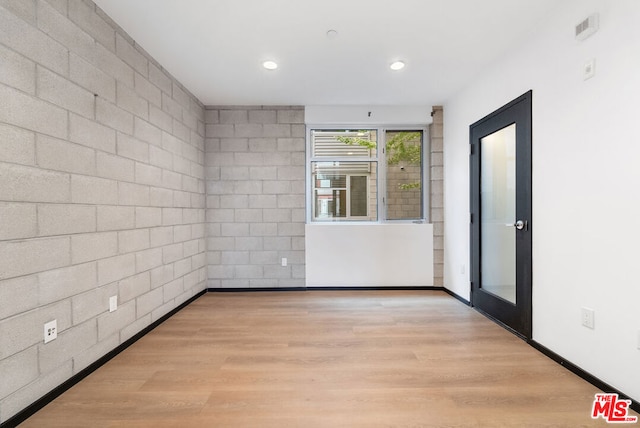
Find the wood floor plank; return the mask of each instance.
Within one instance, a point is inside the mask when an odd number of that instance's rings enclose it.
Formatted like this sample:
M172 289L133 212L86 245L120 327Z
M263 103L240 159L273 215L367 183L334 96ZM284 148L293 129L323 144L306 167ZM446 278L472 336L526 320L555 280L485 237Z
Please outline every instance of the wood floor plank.
M596 389L494 323L444 293L436 291L333 291L234 293L210 293L201 297L24 422L23 427L364 427L552 427L607 426L603 420L591 420L590 411Z

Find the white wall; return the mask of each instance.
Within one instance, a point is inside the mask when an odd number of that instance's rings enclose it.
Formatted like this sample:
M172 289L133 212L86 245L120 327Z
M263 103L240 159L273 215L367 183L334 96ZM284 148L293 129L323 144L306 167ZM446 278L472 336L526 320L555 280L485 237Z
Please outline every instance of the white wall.
M445 104L445 264L445 287L465 298L469 298L469 225L468 126L531 88L533 96L533 339L635 399L640 401L640 354L638 333L640 329L640 283L637 267L640 256L640 230L636 224L640 203L640 147L637 129L640 95L640 2L634 0L575 0L562 3L538 28L529 41L487 70L471 85ZM599 13L601 30L581 43L574 39L574 26L593 12ZM595 309L595 330L580 325L580 309L583 305ZM582 64L592 58L596 58L596 76L584 82Z
M331 224L306 224L306 283L307 287L322 286L376 286L433 286L433 225L408 223L396 224L361 224L333 223Z
M382 106L378 105L364 106L354 106L336 105L330 106L325 105L321 106L305 106L305 123L315 125L325 124L332 125L344 124L349 125L364 125L369 124L378 125L382 124L401 125L419 125L431 123L431 107L425 106Z

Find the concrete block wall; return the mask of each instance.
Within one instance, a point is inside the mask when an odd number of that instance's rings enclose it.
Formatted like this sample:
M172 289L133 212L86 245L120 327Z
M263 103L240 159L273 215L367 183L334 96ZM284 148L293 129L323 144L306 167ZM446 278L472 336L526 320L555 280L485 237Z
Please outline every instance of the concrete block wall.
M421 167L417 165L404 164L402 165L391 165L387 167L387 219L419 219L423 217L422 212L422 204L421 193L421 188L403 189L399 186L403 184L421 183L422 175Z
M206 118L207 236L208 288L300 287L305 285L304 229L305 225L305 140L304 109L300 107L207 107ZM282 258L287 258L287 266L282 266Z
M444 286L443 276L444 268L444 189L443 134L443 124L444 118L442 106L434 106L432 110L432 122L429 133L431 138L430 151L430 220L433 225L434 231L433 242L434 252L433 256L434 270L434 286Z
M0 422L4 421L206 287L205 224L204 107L98 8L89 0L0 0ZM44 345L43 323L57 319L58 339ZM273 132L292 133L293 124L273 120ZM253 195L250 206L271 206L272 201ZM108 298L118 295L119 310L109 313ZM290 224L283 224L282 236L295 233ZM283 137L280 148L296 143ZM293 216L293 208L278 214ZM247 204L252 188L247 181ZM285 170L279 174L294 174L295 170ZM225 233L235 230L225 223ZM282 200L282 206L297 202Z

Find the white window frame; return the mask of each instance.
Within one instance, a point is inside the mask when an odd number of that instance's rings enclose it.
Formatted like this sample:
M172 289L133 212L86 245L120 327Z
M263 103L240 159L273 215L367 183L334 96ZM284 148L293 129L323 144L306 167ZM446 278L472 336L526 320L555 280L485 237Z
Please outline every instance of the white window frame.
M423 125L387 125L355 124L315 125L307 124L306 129L306 177L305 181L306 205L306 224L363 223L418 223L429 222L430 168L430 140L427 127ZM348 162L371 162L377 164L377 220L370 220L345 217L328 220L314 220L315 214L314 196L315 192L315 185L312 181L312 170L311 166L313 162L329 162L327 161ZM422 184L421 188L422 194L422 219L407 219L393 220L387 219L387 191L386 139L387 131L422 131ZM312 157L313 151L311 135L313 130L375 130L377 137L377 145L375 157ZM367 180L367 193L371 192L369 180Z

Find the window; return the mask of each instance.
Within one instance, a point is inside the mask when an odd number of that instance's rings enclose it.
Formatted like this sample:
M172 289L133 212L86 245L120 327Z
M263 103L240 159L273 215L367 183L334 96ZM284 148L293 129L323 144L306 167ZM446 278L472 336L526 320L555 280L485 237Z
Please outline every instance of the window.
M343 129L314 129L308 133L309 149L308 163L310 174L309 181L308 216L311 221L369 221L392 220L423 220L425 211L424 202L423 143L424 129L384 129L380 128L351 130Z
M423 194L422 141L423 133L419 131L385 131L385 137L386 182L387 198L386 196L387 219L392 220L414 220L423 218Z

